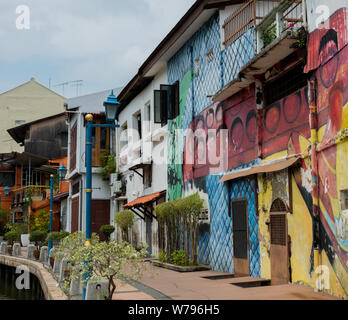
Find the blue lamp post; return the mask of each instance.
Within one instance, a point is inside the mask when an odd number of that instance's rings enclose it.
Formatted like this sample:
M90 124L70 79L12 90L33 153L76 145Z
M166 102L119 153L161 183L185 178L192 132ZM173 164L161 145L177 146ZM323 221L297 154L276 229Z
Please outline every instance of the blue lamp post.
M85 244L87 248L91 245L92 231L92 128L100 127L103 128L116 128L120 125L115 124L115 120L118 120L119 103L112 90L106 101L103 103L105 110L106 120L111 124L93 124L93 114L88 114L84 117L87 122L86 127L86 240ZM86 289L84 285L83 292L83 299L86 300ZM84 280L87 281L89 275L85 273L84 276Z
M10 192L10 188L7 186L5 186L4 191L4 195L0 195L0 202L1 204L1 199L5 197L9 197Z
M53 230L53 187L54 181L67 181L65 178L67 172L67 168L66 168L63 163L58 170L58 179L54 179L54 175L52 173L50 176L50 230L50 234ZM52 250L52 241L49 241L48 248L48 256L50 253L51 248Z

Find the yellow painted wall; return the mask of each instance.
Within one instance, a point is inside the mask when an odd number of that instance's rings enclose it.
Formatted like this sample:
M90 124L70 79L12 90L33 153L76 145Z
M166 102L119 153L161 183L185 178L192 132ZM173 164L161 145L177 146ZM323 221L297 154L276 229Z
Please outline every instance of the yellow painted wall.
M5 153L15 151L22 152L24 147L20 147L11 137L8 133L7 129L15 127L15 120L23 120L29 122L60 113L64 111L64 103L68 100L38 83L32 78L30 81L0 95L0 153Z

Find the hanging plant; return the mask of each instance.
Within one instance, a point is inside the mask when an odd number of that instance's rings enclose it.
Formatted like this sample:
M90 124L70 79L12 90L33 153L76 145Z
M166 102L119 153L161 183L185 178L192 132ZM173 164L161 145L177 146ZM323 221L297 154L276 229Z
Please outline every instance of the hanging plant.
M101 158L102 162L102 168L100 168L99 173L102 177L104 179L108 179L112 173L116 173L116 164L115 155L113 154L108 153L104 153Z

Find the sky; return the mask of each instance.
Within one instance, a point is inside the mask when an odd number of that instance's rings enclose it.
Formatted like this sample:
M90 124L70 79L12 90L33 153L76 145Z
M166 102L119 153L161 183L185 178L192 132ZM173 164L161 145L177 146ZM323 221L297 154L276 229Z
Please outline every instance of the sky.
M0 0L0 94L28 81L33 77L40 83L63 95L68 98L100 91L115 87L125 86L133 77L141 65L160 42L193 4L196 0L42 0ZM83 80L83 85L78 87L73 85L73 80ZM20 9L23 4L29 9L29 19L23 19L28 17L27 12ZM58 85L66 82L71 82L63 87Z

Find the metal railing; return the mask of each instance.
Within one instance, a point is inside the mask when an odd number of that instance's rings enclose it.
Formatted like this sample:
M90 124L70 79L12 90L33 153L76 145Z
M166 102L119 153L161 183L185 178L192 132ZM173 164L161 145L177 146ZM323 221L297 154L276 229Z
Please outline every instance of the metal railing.
M284 0L265 17L262 22L261 21L257 27L256 25L256 50L258 54L262 49L266 47L285 32L288 31L297 31L303 26L305 22L305 18L304 9L302 5L302 0Z
M43 186L33 185L31 186L24 186L20 188L13 190L14 196L12 200L12 205L15 206L21 204L28 201L30 197L32 201L39 201L44 200L46 199L48 194L49 194L49 186Z
M259 1L257 0L249 0L238 9L229 16L224 22L222 27L224 30L224 40L223 45L227 46L232 43L250 28L254 27L279 4L280 0Z

